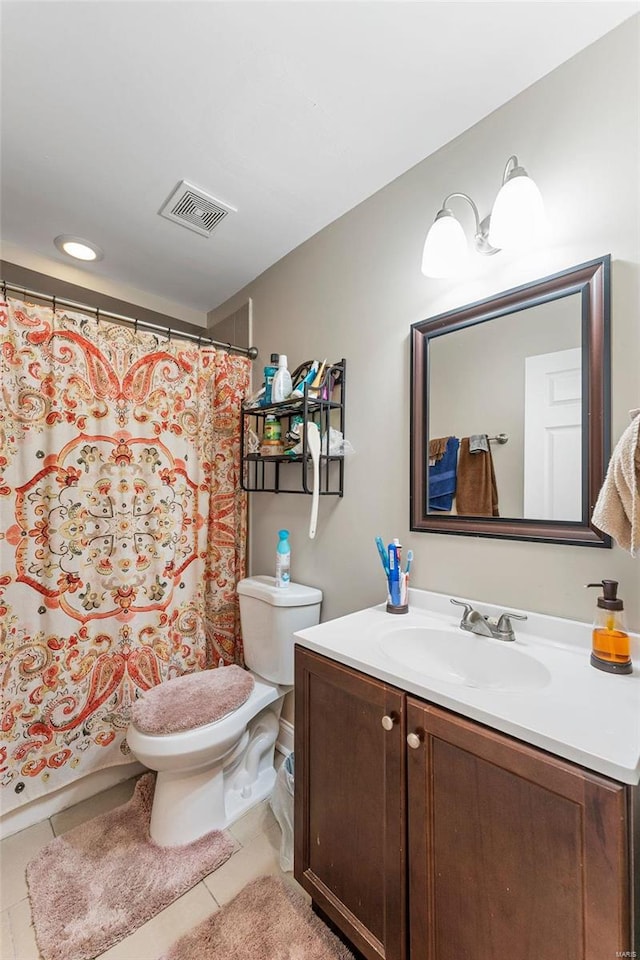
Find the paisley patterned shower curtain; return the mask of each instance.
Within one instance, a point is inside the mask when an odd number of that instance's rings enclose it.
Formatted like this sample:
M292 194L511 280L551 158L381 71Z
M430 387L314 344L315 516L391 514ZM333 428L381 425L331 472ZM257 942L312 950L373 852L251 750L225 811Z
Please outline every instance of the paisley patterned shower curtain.
M249 360L179 340L169 341L85 316L12 301L0 303L2 374L0 408L0 665L3 690L0 777L3 812L99 769L132 760L125 737L132 702L144 690L175 675L242 660L236 582L245 575L246 498L239 488L240 403L249 382Z

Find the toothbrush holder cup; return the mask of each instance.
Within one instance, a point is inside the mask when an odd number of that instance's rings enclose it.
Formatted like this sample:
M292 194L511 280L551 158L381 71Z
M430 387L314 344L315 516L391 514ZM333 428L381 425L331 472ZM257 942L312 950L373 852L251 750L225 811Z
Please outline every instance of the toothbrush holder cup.
M392 614L399 614L397 615L406 614L409 612L409 605L407 604L397 605L387 602L386 607L386 612Z

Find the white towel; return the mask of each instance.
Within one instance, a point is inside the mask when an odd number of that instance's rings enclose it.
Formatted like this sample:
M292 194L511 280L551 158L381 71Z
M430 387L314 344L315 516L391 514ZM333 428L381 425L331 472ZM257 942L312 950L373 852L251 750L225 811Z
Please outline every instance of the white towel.
M604 483L600 491L593 513L593 522L599 529L613 537L618 545L629 552L632 557L636 557L640 548L640 410L631 410L632 421L621 436L612 454Z

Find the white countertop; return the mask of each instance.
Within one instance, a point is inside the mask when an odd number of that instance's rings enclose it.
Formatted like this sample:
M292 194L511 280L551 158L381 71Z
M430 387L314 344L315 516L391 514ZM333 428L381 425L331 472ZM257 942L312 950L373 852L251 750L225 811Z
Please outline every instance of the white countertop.
M550 681L539 689L497 689L446 682L404 666L386 653L381 644L386 633L399 627L422 627L450 631L452 645L459 636L471 636L459 629L461 609L451 606L449 597L423 590L410 590L410 612L405 615L387 614L384 603L295 633L297 644L363 672L417 696L624 783L640 783L640 638L632 636L633 673L625 676L606 673L589 665L592 625L528 612L526 622L513 621L517 640L507 643L499 639L488 642L532 655L550 671ZM471 600L475 609L492 617L501 612L525 613Z

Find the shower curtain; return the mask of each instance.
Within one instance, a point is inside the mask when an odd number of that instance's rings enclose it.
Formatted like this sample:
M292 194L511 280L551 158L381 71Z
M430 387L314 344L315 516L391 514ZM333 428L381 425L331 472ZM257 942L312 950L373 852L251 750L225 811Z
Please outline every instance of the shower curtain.
M248 384L250 360L179 340L171 341L82 315L12 300L0 303L2 394L0 401L0 662L3 692L0 779L3 812L102 768L131 761L125 737L132 703L142 691L179 674L242 660L236 582L245 575L246 497L240 490L240 404Z

